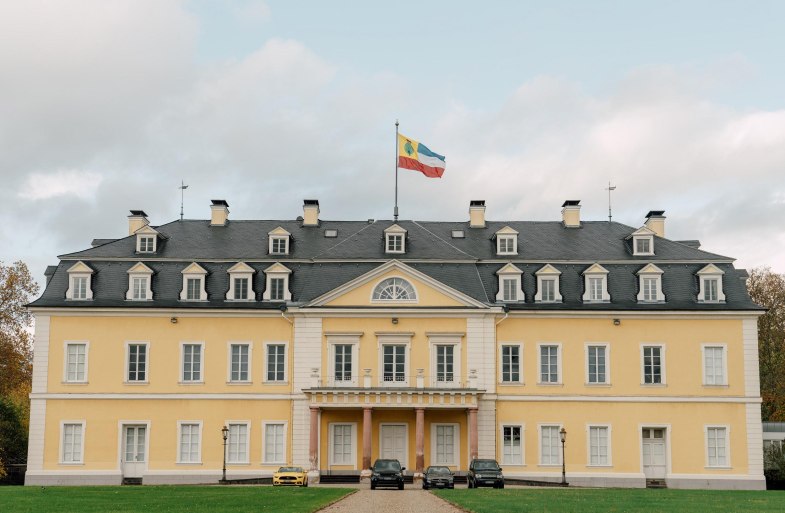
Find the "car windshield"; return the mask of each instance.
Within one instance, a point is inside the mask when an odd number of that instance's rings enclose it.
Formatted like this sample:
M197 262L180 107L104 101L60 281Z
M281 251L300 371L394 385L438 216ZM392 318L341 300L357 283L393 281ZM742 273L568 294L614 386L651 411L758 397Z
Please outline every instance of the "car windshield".
M401 467L399 462L395 460L377 460L374 465L374 470L379 471L400 471Z
M474 467L477 470L498 470L498 465L496 461L492 460L476 460Z
M428 474L450 474L450 471L448 467L441 466L439 467L429 467L427 471Z
M303 471L302 467L280 467L278 471L282 473L293 472L298 472L296 473L303 472Z

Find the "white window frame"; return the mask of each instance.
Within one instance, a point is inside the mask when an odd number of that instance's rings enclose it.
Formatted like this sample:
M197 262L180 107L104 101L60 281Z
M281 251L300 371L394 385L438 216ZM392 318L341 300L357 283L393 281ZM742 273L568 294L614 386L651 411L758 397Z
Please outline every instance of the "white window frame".
M608 289L608 276L609 272L605 268L598 264L594 264L583 272L584 280L584 293L582 297L583 302L588 303L603 303L610 302L611 298ZM600 299L593 299L591 296L590 279L597 278L601 279L601 295Z
M265 281L266 286L263 295L263 300L274 302L282 302L291 301L292 297L289 287L289 281L291 270L280 264L276 263L268 268L264 271L266 276ZM271 299L271 280L276 279L283 279L283 298Z
M431 386L435 388L440 388L445 387L450 388L460 386L461 380L461 354L462 350L461 337L456 335L442 335L433 333L428 335L429 341L430 367L431 376L430 381ZM439 346L451 346L453 351L453 379L449 381L437 381L437 373L438 363L437 359Z
M124 384L149 384L150 368L150 341L125 341L125 349ZM133 345L141 345L145 346L145 380L130 380L130 347ZM137 364L138 366L138 359Z
M496 297L496 302L524 302L526 298L522 287L523 275L523 271L511 263L508 263L496 272L498 279L498 291ZM514 280L514 290L516 294L516 298L505 298L505 293L504 284L505 280Z
M179 379L178 383L187 385L194 384L204 384L205 374L205 341L180 341L180 356ZM196 345L200 346L200 380L185 380L185 371L184 367L185 359L185 345Z
M153 234L149 234L137 234L136 243L136 249L137 253L141 253L148 254L155 253L157 249L157 236ZM142 248L147 244L143 244L143 241L149 240L147 239L152 239L152 249Z
M289 345L287 341L266 341L264 344L264 358L263 383L267 384L284 385L289 383ZM283 380L270 380L268 377L269 353L269 346L284 346Z
M709 424L704 426L705 463L705 468L710 469L732 469L731 459L730 434L731 427L730 425L716 424ZM709 442L708 434L710 429L724 429L725 456L725 460L724 464L710 465Z
M153 301L153 294L151 286L153 271L143 263L139 262L133 266L127 272L129 278L128 285L128 290L126 294L126 300L137 301ZM145 279L145 298L134 298L134 279ZM134 271L135 268L142 269Z
M227 437L226 454L226 461L227 465L246 465L250 464L251 427L251 420L225 420L224 425L230 430ZM243 459L234 461L231 458L231 425L238 425L236 426L244 425L246 428L245 451Z
M243 262L239 262L227 270L227 274L229 275L229 288L225 297L227 301L242 302L254 301L255 295L253 279L254 272L252 268ZM235 279L248 279L248 284L247 297L243 299L237 299L234 297L235 293Z
M517 235L510 235L506 234L497 236L497 255L517 255Z
M521 342L500 342L499 345L498 356L499 360L498 379L499 386L517 386L524 385L524 373L523 358L524 344ZM518 365L518 372L519 380L504 381L504 353L503 351L504 347L517 347L519 360Z
M64 348L63 366L63 377L62 382L65 384L85 384L89 383L89 350L90 342L82 340L69 340L64 341L63 350ZM68 376L68 350L70 346L77 346L81 345L85 346L84 376L83 379L77 379L70 380Z
M562 342L539 342L537 345L537 384L541 386L559 386L563 384L563 379L562 364L563 360L562 351ZM542 382L542 371L541 367L542 361L542 348L548 346L553 346L557 347L557 382Z
M328 448L329 466L349 466L356 471L357 467L357 446L358 442L357 437L357 422L332 422L328 424ZM349 426L351 438L349 461L338 461L336 457L334 439L336 426Z
M696 273L699 279L699 290L697 298L699 303L724 303L726 298L723 289L723 278L724 272L713 264L709 264ZM705 300L706 284L706 280L716 280L717 284L717 300Z
M176 450L177 454L176 459L176 464L187 465L202 465L202 451L203 429L203 421L199 420L177 420L177 429ZM198 426L197 456L198 461L183 461L182 458L181 446L182 436L182 427L185 425L194 425Z
M86 420L82 419L78 420L64 420L60 421L59 449L58 464L63 465L84 465L85 436L86 430ZM65 429L66 425L77 425L81 426L79 459L77 460L66 461L64 457L65 455Z
M613 467L612 452L612 428L611 424L605 423L591 423L586 425L587 455L587 467ZM607 463L592 463L592 442L591 431L594 428L607 430Z
M287 450L288 422L283 420L269 420L262 422L262 445L261 449L262 465L279 465L287 463ZM268 456L266 448L267 444L267 427L270 425L282 425L282 456L279 460L272 459L268 459Z
M275 235L269 237L269 255L289 255L289 241L290 237L288 236ZM283 251L276 251L276 246L280 246L283 242Z
M377 340L378 350L378 377L379 385L383 387L408 387L411 380L411 335L380 335ZM405 346L404 351L404 381L384 381L384 346L390 346L401 345Z
M384 230L384 246L385 254L404 254L406 251L406 240L407 230L396 224L394 224ZM400 237L400 248L397 248L390 243L398 237Z
M180 300L185 301L207 301L208 298L205 286L207 271L198 264L194 262L181 271L182 277L182 288L180 296ZM194 279L199 280L199 298L193 299L188 298L188 279Z
M501 456L501 465L508 466L526 466L525 422L502 422L499 427L499 440L500 446L499 453ZM520 463L517 463L508 459L504 449L505 449L504 430L509 427L510 428L520 428L520 455L521 459Z
M633 256L649 256L654 255L654 240L653 235L633 235ZM638 243L639 241L644 242L648 242L648 251L644 250L643 251L639 250Z
M415 286L410 280L400 276L395 275L393 276L387 276L377 282L371 290L371 295L370 299L371 303L379 304L398 303L409 303L414 304L418 302L419 295ZM413 297L406 299L385 299L377 298L377 291L380 291L387 287L386 283L391 280L399 280L407 284L412 290ZM407 287L401 287L405 289Z
M662 285L662 278L663 272L660 268L653 264L648 264L637 272L638 278L638 287L639 291L637 295L637 301L640 303L660 303L665 301L665 297ZM644 281L647 279L654 279L656 283L656 297L653 299L646 299L645 294Z
M360 335L326 335L328 347L328 370L329 376L328 381L330 386L340 387L344 386L349 387L358 387L360 375L359 370L359 359ZM351 346L351 363L352 369L351 376L351 380L336 380L335 369L335 357L336 353L335 348L338 345L347 345Z
M253 349L253 343L250 341L227 341L227 384L251 384L253 380L252 375ZM243 380L232 380L232 350L233 346L248 346L247 379Z
M547 264L534 273L537 279L537 291L534 298L536 303L561 303L563 299L560 293L560 278L561 272L551 265ZM554 280L554 300L543 300L543 293L544 287L543 282L547 280Z
M441 465L455 467L459 466L460 458L460 423L437 422L431 423L431 465ZM453 427L453 440L452 459L443 461L438 460L438 443L437 434L439 426L444 427Z
M606 342L586 342L584 345L585 366L584 364L585 374L585 382L586 386L611 386L610 361L610 344ZM591 347L603 347L605 350L605 381L601 382L590 382L590 366L589 353Z
M544 463L543 458L543 453L542 449L543 445L543 428L557 428L557 434L563 427L563 423L546 423L548 422L538 424L538 466L547 467L560 467L562 463L562 451L560 437L556 437L559 441L557 445L557 462Z
M701 357L702 361L701 364L703 372L702 373L702 382L703 386L713 387L716 386L728 386L728 369L727 365L728 359L727 355L728 351L727 343L703 343L701 346ZM722 382L718 383L709 383L706 364L706 355L707 349L722 349L722 355L721 367L722 371Z
M655 387L664 386L667 384L666 379L666 345L663 343L640 343L640 366L641 386L650 387ZM660 367L661 383L645 383L645 373L644 350L648 347L656 347L660 348Z
M66 292L66 299L76 301L88 301L93 299L92 282L92 275L94 272L87 265L80 261L70 268L68 269L69 281L69 287ZM76 283L77 279L85 279L85 297L74 297L77 290Z

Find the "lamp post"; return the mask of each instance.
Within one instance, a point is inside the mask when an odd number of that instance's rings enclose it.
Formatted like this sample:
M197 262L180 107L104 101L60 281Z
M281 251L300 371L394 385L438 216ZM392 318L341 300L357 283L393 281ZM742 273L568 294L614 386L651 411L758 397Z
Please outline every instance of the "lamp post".
M567 431L562 427L559 432L562 446L562 477L561 486L567 486L566 478L565 455L565 446Z
M222 483L226 484L226 447L229 431L229 429L224 425L221 430L223 441L223 458L222 479Z

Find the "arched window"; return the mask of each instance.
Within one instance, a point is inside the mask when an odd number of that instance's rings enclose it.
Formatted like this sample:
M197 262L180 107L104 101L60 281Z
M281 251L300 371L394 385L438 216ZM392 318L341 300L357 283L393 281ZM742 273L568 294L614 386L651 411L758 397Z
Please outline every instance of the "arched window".
M408 282L401 278L388 278L377 285L373 293L373 300L390 301L416 300L416 295L413 286Z

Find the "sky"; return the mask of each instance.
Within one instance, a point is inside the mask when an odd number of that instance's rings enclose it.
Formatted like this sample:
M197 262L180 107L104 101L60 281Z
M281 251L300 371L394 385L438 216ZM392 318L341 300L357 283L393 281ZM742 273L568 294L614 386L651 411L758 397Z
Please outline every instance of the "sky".
M188 185L183 198L186 219L208 219L210 199L227 199L233 219L292 219L302 214L302 199L319 199L322 219L391 219L394 199L395 128L447 157L447 170L440 180L402 169L398 177L401 219L467 221L469 200L484 199L490 220L559 220L563 201L580 199L584 220L607 220L609 182L616 187L612 194L613 220L638 228L649 210L666 210L666 237L676 240L699 239L704 250L736 258L737 268L768 267L785 274L785 30L785 1L485 1L332 1L4 0L0 8L0 262L25 261L38 281L59 255L87 248L93 238L126 237L128 210L144 209L154 226L179 219L181 181Z

